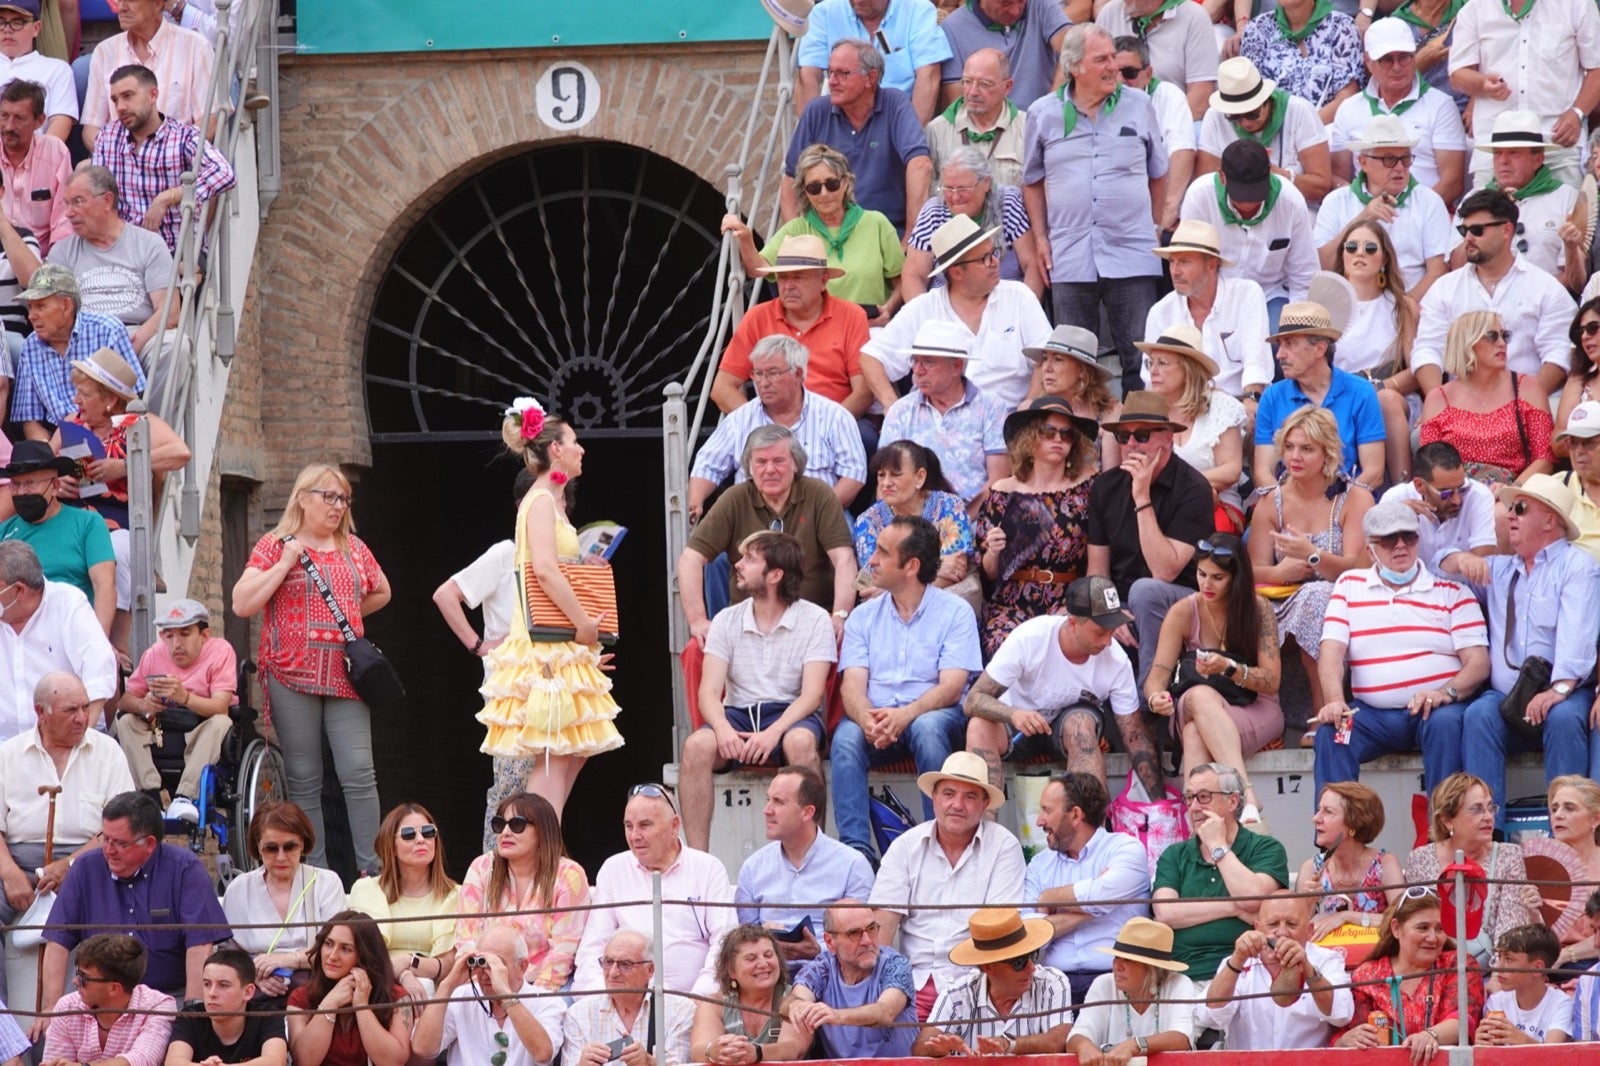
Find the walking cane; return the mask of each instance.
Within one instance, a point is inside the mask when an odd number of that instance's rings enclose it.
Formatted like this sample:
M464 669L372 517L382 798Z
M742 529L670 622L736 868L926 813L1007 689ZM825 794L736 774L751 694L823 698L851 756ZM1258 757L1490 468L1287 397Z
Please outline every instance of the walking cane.
M39 794L48 798L47 822L45 836L44 866L48 867L53 860L54 832L57 798L62 790L61 786L40 785L38 789ZM36 997L35 1014L42 1014L44 947L42 943L38 949L36 972Z

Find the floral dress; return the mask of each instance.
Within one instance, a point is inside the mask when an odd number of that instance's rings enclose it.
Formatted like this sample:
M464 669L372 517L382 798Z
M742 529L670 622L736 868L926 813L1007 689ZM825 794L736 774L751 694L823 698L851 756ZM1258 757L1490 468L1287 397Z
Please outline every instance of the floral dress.
M1307 48L1303 55L1297 44L1284 37L1274 10L1252 18L1241 39L1241 53L1254 63L1263 78L1272 79L1278 87L1320 108L1353 81L1360 87L1367 79L1362 41L1351 16L1335 11L1330 11L1302 42Z
M1087 544L1085 517L1093 476L1064 490L1040 493L991 491L981 507L974 524L974 543L981 545L990 529L1002 528L1008 541L1000 559L998 580L984 583L987 595L980 631L985 662L993 656L1013 628L1030 618L1064 611L1067 580L1039 581L1016 578L1017 571L1038 570L1081 576L1086 568Z
M922 509L922 517L934 525L939 532L941 541L940 554L941 560L950 556L970 554L973 549L973 526L960 496L940 491L930 491ZM886 503L877 500L854 522L853 543L859 567L865 568L875 549L878 536L894 517L894 513Z
M1360 882L1352 891L1341 891L1333 885L1327 867L1327 854L1319 852L1313 856L1313 870L1317 874L1323 895L1317 900L1316 911L1318 915L1346 912L1357 914L1381 914L1389 904L1383 888L1384 880L1381 862L1388 851L1379 848L1374 858L1364 873Z
M1319 652L1323 626L1334 584L1325 580L1311 580L1302 584L1287 598L1273 602L1279 628L1280 647L1291 635L1304 653L1315 659ZM1347 489L1334 497L1328 529L1307 536L1319 554L1343 555L1341 513L1349 494ZM1274 490L1273 497L1278 529L1284 528L1281 486ZM1275 553L1275 561L1281 562L1283 558Z
M532 641L528 635L527 605L519 599L518 610L513 614L511 630L506 639L485 657L489 673L480 691L486 702L476 719L489 729L480 750L495 756L589 756L621 747L624 741L612 722L620 709L610 694L612 681L601 669L597 649L570 641ZM535 499L550 496L545 488L529 491L517 513L515 561L519 576L532 559L527 537L527 515ZM558 510L556 528L557 553L563 561L576 561L579 556L577 532Z
M527 948L526 981L543 991L559 991L573 973L575 957L587 919L590 892L587 875L580 865L564 856L559 859L550 901L546 902L535 898L513 899L508 891L499 901L486 898L494 857L485 853L473 860L460 887L460 910L455 929L455 947L458 952L470 952L488 929L507 926L519 932ZM542 911L489 918L480 917L487 912Z

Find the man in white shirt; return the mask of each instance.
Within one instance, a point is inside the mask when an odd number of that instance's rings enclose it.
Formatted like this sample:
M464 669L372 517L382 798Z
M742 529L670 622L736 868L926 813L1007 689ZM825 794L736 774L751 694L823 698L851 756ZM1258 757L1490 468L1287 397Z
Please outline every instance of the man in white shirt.
M1199 120L1218 79L1218 52L1209 10L1153 0L1111 0L1103 6L1096 5L1096 23L1114 36L1135 35L1146 44L1159 78L1183 91L1191 120Z
M1233 265L1222 256L1220 234L1213 224L1197 219L1183 219L1166 246L1154 252L1168 261L1173 289L1151 308L1146 321L1144 341L1155 342L1172 325L1188 324L1201 330L1204 351L1217 363L1218 372L1211 385L1220 392L1245 400L1251 417L1261 392L1275 378L1271 352L1267 342L1267 304L1260 285L1246 277L1223 277L1223 268ZM1142 373L1147 387L1150 379L1148 367Z
M1237 140L1224 148L1220 171L1195 179L1184 196L1181 217L1207 222L1218 230L1222 257L1231 264L1222 268L1222 277L1251 279L1261 286L1267 302L1269 328L1276 332L1278 315L1287 302L1304 300L1319 263L1306 201L1293 184L1274 173L1265 149L1254 140Z
M18 79L30 81L42 87L45 93L44 132L64 142L79 115L77 91L72 69L65 61L42 54L37 48L37 40L42 28L40 0L6 0L0 7L0 86Z
M1530 262L1551 274L1570 291L1582 291L1588 276L1588 258L1582 246L1587 219L1577 187L1559 181L1547 164L1547 150L1557 147L1545 138L1538 117L1529 111L1503 111L1496 119L1490 137L1480 139L1475 150L1491 157L1493 176L1482 187L1509 193L1517 203L1519 212L1515 243L1516 251ZM1460 266L1460 252L1452 258L1452 266Z
M1328 1046L1334 1030L1351 1022L1355 1011L1342 953L1309 942L1313 927L1308 899L1292 897L1284 890L1261 902L1254 928L1241 934L1207 989L1207 1002L1197 1014L1204 1025L1223 1030L1229 1051L1260 1051L1322 1048Z
M1122 607L1114 583L1106 577L1083 577L1068 585L1065 615L1044 615L1026 620L1012 630L969 691L963 706L968 716L967 748L986 762L991 786L1004 785L1003 760L1027 759L1046 751L1071 770L1086 772L1103 781L1106 774L1100 744L1106 709L1111 711L1134 764L1155 759L1153 743L1142 721L1131 661L1114 634L1119 627L1133 624L1133 614Z
M561 997L523 994L539 991L527 986L521 936L504 925L483 933L472 953L457 952L454 963L415 1022L411 1040L412 1053L432 1062L443 1054L447 1066L481 1066L492 1062L500 1066L550 1066L560 1045L564 1012Z
M918 786L933 801L934 819L913 826L894 841L884 855L869 902L877 910L880 943L890 947L898 931L901 951L912 966L918 1020L926 1021L938 992L964 977L964 969L949 962L949 951L966 937L968 915L985 904L1017 900L1022 890L1025 866L1021 846L1014 835L985 814L1001 808L1005 794L988 782L984 760L969 752L953 752L940 771L919 775ZM965 908L925 909L920 905L952 903L966 904Z
M935 261L929 277L945 273L948 283L907 302L884 329L878 330L861 351L862 373L876 400L887 410L898 398L892 384L910 372L912 348L921 327L930 320L956 323L968 334L969 378L979 389L998 398L1008 410L1016 408L1029 393L1034 369L1021 349L1042 344L1052 330L1038 299L1022 282L1001 280L992 231L983 232L970 216L958 214L936 229L931 239ZM969 324L974 319L980 323L975 332Z
M1148 44L1139 36L1129 34L1115 37L1113 44L1116 50L1115 60L1124 85L1144 91L1150 96L1169 158L1166 195L1160 225L1163 231L1170 232L1177 226L1182 197L1192 178L1196 159L1195 123L1182 85L1155 77Z
M1349 184L1334 190L1322 203L1313 231L1322 268L1336 271L1344 251L1340 238L1348 225L1359 220L1382 226L1393 243L1404 287L1413 299L1419 299L1446 270L1446 257L1455 239L1447 206L1434 190L1412 175L1417 140L1398 117L1379 114L1364 125L1359 138L1348 143L1356 156L1359 172Z
M1440 278L1430 288L1421 303L1418 328L1411 355L1411 365L1423 395L1442 384L1444 343L1451 322L1468 311L1492 310L1500 315L1502 327L1512 335L1507 348L1507 365L1514 373L1534 375L1548 392L1558 392L1567 378L1571 343L1567 335L1575 307L1573 299L1552 275L1532 265L1516 253L1514 232L1521 213L1512 198L1501 191L1480 190L1467 196L1458 209L1467 265Z
M17 735L34 723L32 702L35 684L46 674L59 669L80 678L90 698L91 724L98 729L105 729L104 706L116 693L118 668L115 653L85 594L73 585L46 580L34 549L23 541L0 541L0 741Z
M1365 63L1371 76L1365 88L1340 104L1329 132L1334 174L1338 181L1347 182L1357 174L1351 146L1372 119L1387 115L1399 119L1415 142L1412 172L1419 184L1431 187L1445 204L1455 204L1464 190L1469 146L1461 118L1449 93L1432 87L1417 74L1415 57L1417 45L1410 26L1401 18L1386 18L1375 20L1365 33Z
M1382 497L1381 503L1400 502L1411 508L1419 518L1417 557L1432 569L1434 559L1443 557L1444 548L1486 557L1498 551L1495 524L1495 499L1485 483L1466 477L1462 458L1454 445L1444 440L1419 447L1413 459L1411 480L1391 487Z
M1218 89L1209 95L1209 107L1201 117L1198 138L1197 174L1215 173L1228 146L1244 139L1261 145L1275 175L1294 187L1309 202L1319 202L1332 186L1333 178L1326 126L1311 103L1280 88L1270 79L1264 78L1250 57L1238 56L1223 61L1218 70Z
M1576 185L1580 180L1577 144L1582 136L1584 119L1600 101L1600 12L1588 0L1468 0L1456 17L1448 63L1452 88L1471 97L1475 129L1489 129L1503 110L1532 111L1560 149L1551 156L1550 167L1563 182ZM1473 160L1474 175L1481 180L1488 171L1487 160L1481 156Z
M577 997L564 1015L562 1061L565 1066L601 1066L618 1060L625 1066L679 1066L692 1061L689 1047L695 1002L672 994L666 997L666 1033L657 1033L650 993L654 971L652 941L648 935L629 929L618 932L603 944L598 965L611 992ZM612 1044L621 1044L620 1052L613 1051Z
M608 987L600 968L601 949L616 932L627 927L648 936L652 927L652 874L661 872L663 899L690 901L687 905L667 906L663 913L665 985L668 989L708 995L721 994L714 972L715 953L725 932L736 924L735 913L731 906L704 906L700 903L729 904L733 899L732 885L722 862L706 852L684 846L679 839L680 822L670 793L660 784L648 783L631 787L624 817L624 829L629 851L608 858L596 876L589 915L579 947L573 989L589 991Z
M1136 838L1104 829L1110 795L1104 783L1092 774L1071 771L1053 776L1041 795L1037 826L1045 832L1048 849L1035 855L1027 866L1023 898L1052 924L1052 940L1042 948L1042 961L1068 976L1074 1002L1083 1002L1094 979L1111 968L1110 956L1103 950L1110 947L1127 919L1150 916L1148 903L1099 903L1103 900L1137 899L1148 895L1151 877L1147 855Z

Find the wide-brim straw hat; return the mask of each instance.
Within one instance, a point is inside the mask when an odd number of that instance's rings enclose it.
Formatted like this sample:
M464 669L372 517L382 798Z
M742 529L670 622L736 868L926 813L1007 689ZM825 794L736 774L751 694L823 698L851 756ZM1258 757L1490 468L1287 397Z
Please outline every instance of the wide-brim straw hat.
M1175 972L1187 971L1189 965L1173 958L1174 932L1168 925L1147 918L1135 917L1125 922L1112 946L1096 948L1099 952Z
M1210 94L1208 106L1226 115L1246 114L1256 109L1269 98L1277 86L1273 79L1264 78L1251 60L1243 55L1221 62L1217 70L1217 89Z
M999 233L1002 227L998 226L983 231L969 215L957 213L937 228L929 239L935 262L929 273L930 278L938 275L957 263L968 250Z
M919 790L931 798L939 782L948 779L982 787L989 796L988 811L998 810L1005 802L1004 793L989 782L987 764L982 757L971 752L962 751L953 753L946 759L940 770L921 774L917 780Z
M1546 139L1539 117L1534 112L1513 110L1504 112L1497 116L1489 137L1476 143L1475 150L1485 152L1508 148L1537 148L1552 149L1560 146Z
M1099 361L1097 357L1099 342L1097 335L1092 331L1081 327L1069 325L1060 325L1055 327L1049 337L1042 345L1022 348L1023 355L1035 364L1042 361L1046 354L1052 352L1066 355L1097 372L1104 380L1112 377L1114 372Z
M847 271L828 264L826 248L821 238L813 234L798 234L786 237L780 246L774 263L757 268L759 273L769 275L820 269L826 271L829 280L844 276Z
M1222 255L1220 245L1220 235L1214 225L1199 219L1186 219L1179 222L1166 246L1151 249L1153 253L1166 260L1175 254L1187 252L1205 254L1217 259L1222 267L1233 266L1233 262Z
M1280 315L1278 332L1264 338L1269 342L1279 342L1287 337L1304 336L1322 337L1336 342L1343 333L1333 324L1330 312L1320 304L1308 301L1285 304Z
M1509 507L1518 497L1526 497L1548 506L1560 516L1564 526L1566 539L1570 541L1578 538L1581 532L1571 516L1575 501L1575 497L1569 486L1556 476L1547 474L1538 474L1530 477L1522 485L1510 484L1500 486L1497 492L1498 499Z
M1049 920L1041 918L1024 919L1016 908L981 908L969 917L969 937L949 951L948 958L954 964L964 966L979 966L990 963L1004 962L1027 955L1050 942L1055 932Z
M121 398L131 401L138 397L136 373L121 355L109 348L102 347L91 354L88 360L72 360L71 367Z
M1209 378L1215 378L1219 372L1219 366L1202 350L1203 336L1198 327L1185 323L1179 323L1165 327L1154 341L1135 342L1135 347L1147 353L1158 351L1170 352L1190 360L1200 366Z
M1414 137L1402 120L1393 115L1382 114L1373 117L1363 129L1360 139L1350 142L1349 149L1359 154L1387 148L1406 149L1414 148L1420 141Z

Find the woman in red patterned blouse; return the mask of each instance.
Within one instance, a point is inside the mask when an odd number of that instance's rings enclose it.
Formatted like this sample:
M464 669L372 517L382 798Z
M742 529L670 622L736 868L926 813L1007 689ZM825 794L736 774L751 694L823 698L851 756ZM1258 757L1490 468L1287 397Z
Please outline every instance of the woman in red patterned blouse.
M316 566L358 637L364 633L363 619L390 602L390 584L367 546L353 532L351 484L335 466L314 463L300 472L278 526L256 543L245 571L233 588L233 609L240 618L266 611L257 657L267 701L285 759L288 798L306 812L315 830L316 845L306 861L315 866L326 867L324 818L321 805L323 733L327 734L342 789L360 871L373 872L378 865L373 843L381 818L372 752L370 711L351 685L344 666L344 637L300 560L308 559Z

